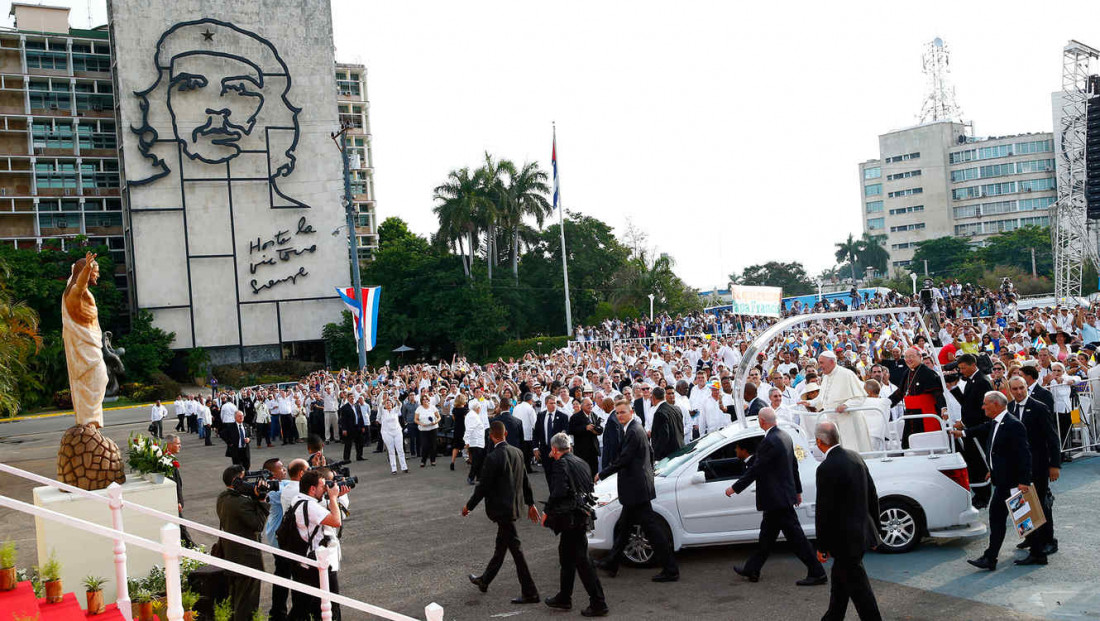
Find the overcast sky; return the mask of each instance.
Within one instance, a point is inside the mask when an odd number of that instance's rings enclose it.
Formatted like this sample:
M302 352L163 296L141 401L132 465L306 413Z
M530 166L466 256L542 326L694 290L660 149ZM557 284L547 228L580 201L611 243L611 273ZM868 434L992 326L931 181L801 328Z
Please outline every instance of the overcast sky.
M519 162L533 160L550 169L551 121L557 121L562 198L566 208L597 217L622 230L628 218L648 233L651 245L675 258L679 275L695 287L725 286L729 272L770 260L801 261L813 275L834 264L832 244L862 230L857 163L877 156L877 135L916 123L926 88L920 65L923 44L940 35L949 45L958 103L979 136L1052 130L1050 92L1060 87L1061 50L1070 37L1100 47L1100 4L1097 0L854 2L647 2L393 1L333 0L337 60L367 64L379 221L396 214L422 235L436 230L430 193L453 168L479 165L484 151ZM86 2L74 2L73 24L86 25ZM103 2L93 1L93 22L104 23Z

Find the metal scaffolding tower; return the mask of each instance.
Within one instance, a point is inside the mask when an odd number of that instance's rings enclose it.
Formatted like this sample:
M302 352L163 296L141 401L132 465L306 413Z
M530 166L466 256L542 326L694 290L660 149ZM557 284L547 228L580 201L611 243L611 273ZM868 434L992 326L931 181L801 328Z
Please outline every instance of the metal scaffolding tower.
M1092 61L1100 58L1100 51L1071 39L1064 49L1063 61L1060 126L1057 128L1061 157L1056 168L1058 199L1051 209L1051 227L1055 269L1055 297L1059 303L1079 299L1082 292L1082 273L1087 260L1099 265L1096 245L1090 241L1086 211L1085 191L1086 171L1085 164L1087 103L1090 96L1088 80Z
M950 52L945 42L937 36L933 41L926 44L922 57L922 72L926 75L927 94L919 116L919 123L924 123L944 120L961 121L962 111L955 98L955 90L949 79L950 67Z

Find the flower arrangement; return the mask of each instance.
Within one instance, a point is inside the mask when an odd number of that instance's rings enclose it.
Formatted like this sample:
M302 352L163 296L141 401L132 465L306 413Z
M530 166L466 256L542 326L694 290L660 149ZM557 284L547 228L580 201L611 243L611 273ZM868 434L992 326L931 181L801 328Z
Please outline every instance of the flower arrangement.
M179 468L179 463L166 451L163 443L140 433L132 433L127 443L128 453L127 462L132 471L142 474L159 474L170 476L174 474L174 468Z

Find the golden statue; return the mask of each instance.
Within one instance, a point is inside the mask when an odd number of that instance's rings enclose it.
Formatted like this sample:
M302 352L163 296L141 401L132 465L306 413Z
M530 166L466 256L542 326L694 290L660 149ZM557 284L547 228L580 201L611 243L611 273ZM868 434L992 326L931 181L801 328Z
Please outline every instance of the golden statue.
M108 382L108 374L103 355L103 343L96 304L88 285L97 284L100 268L95 260L96 254L90 252L72 266L72 271L62 298L62 333L76 424L65 432L58 455L58 475L63 482L91 490L107 487L112 482L125 480L121 465L121 458L117 445L98 431L103 425L102 403Z

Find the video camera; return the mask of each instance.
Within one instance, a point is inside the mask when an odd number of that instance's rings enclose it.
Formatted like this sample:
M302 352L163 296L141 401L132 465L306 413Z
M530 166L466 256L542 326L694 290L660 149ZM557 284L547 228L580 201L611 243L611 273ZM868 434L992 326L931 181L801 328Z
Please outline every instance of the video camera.
M350 489L354 489L358 482L358 477L351 475L348 466L351 460L344 460L330 463L323 466L316 466L309 469L312 470L329 469L334 473L334 479L331 481L326 481L326 487L331 488L333 487L344 486Z
M245 472L243 476L234 480L232 486L234 490L242 494L259 498L264 498L271 489L271 485L268 482L271 476L270 472L266 470L253 471Z

